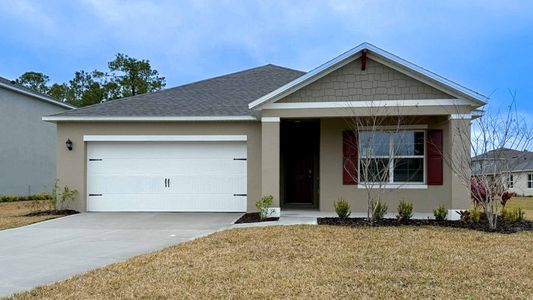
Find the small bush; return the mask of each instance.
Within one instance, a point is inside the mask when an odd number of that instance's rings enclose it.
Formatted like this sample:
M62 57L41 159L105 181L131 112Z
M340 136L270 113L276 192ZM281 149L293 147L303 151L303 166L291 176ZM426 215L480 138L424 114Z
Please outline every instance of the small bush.
M434 213L435 220L440 221L446 220L448 212L445 206L443 205L439 205L438 207L433 210L433 215Z
M470 211L470 215L469 222L472 223L479 223L481 218L481 211L479 209L475 208L471 210Z
M402 200L399 204L397 210L397 219L400 221L406 221L412 218L413 214L413 204L410 202Z
M504 219L506 221L510 223L514 223L523 221L524 217L524 213L522 209L520 208L515 208L511 210L504 209L503 211L502 209L502 216Z
M349 202L341 198L336 202L334 204L335 211L337 214L339 218L344 219L349 217L351 213L350 206Z
M273 201L273 197L272 195L268 195L263 197L255 203L256 207L259 211L260 215L260 219L263 220L267 219L270 213L270 205L271 207Z
M387 204L383 202L379 201L371 201L371 205L372 215L373 220L382 220L387 212L388 208Z
M465 223L471 222L470 221L470 211L468 210L461 210L463 211L458 211L458 213L460 216L460 220Z

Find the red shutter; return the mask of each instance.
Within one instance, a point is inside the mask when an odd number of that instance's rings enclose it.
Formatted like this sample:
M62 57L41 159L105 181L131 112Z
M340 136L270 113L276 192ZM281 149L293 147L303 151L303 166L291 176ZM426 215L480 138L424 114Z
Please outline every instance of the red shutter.
M443 185L443 130L428 130L427 135L427 185Z
M343 185L350 185L357 184L358 178L358 154L357 137L354 131L344 131L343 134Z

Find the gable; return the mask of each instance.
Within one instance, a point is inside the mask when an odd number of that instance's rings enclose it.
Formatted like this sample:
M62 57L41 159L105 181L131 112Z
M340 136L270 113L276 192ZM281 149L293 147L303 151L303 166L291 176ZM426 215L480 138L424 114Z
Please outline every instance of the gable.
M456 98L371 59L367 58L366 70L361 70L361 57L355 60L308 85L281 99L275 102L281 103L302 102L319 102L352 101L391 100L444 99L453 99Z

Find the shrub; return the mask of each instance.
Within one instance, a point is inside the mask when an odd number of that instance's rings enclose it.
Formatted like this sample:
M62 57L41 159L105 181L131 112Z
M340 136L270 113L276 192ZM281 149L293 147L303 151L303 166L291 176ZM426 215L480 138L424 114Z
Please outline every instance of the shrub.
M410 219L413 215L413 204L410 202L402 200L399 204L397 210L397 219L400 221L406 221Z
M475 208L474 208L470 210L468 210L458 211L461 221L465 222L466 223L479 223L481 218L481 212L479 209Z
M41 200L47 200L50 196L47 194L33 194L35 195L23 196L0 196L0 202L9 202L22 201Z
M386 203L379 201L371 201L372 216L373 220L379 220L383 219L385 214L387 213L388 207Z
M270 205L271 207L273 201L273 197L272 195L268 195L263 197L255 203L256 207L259 211L260 215L260 219L263 220L267 219L270 214Z
M436 221L442 221L446 219L448 214L447 210L444 205L439 205L438 207L433 210L433 213Z
M349 217L351 213L350 206L349 202L341 198L336 202L334 204L335 211L337 214L339 218L344 219Z
M469 222L472 223L479 223L481 218L481 211L479 209L475 208L474 208L470 210L470 215Z
M514 223L523 221L524 217L524 213L522 209L520 208L515 208L511 210L504 209L503 211L502 209L502 216L504 219L506 221L510 223Z

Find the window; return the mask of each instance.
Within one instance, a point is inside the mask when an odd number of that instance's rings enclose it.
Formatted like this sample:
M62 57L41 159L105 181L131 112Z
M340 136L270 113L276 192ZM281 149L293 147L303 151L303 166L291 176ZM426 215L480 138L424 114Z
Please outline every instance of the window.
M528 174L527 177L527 186L530 190L531 189L533 188L533 174Z
M359 166L360 182L412 183L424 183L425 149L425 131L401 131L397 132L377 131L364 131L359 133Z
M509 188L513 188L514 186L514 178L512 174L509 174L507 177L507 187Z

